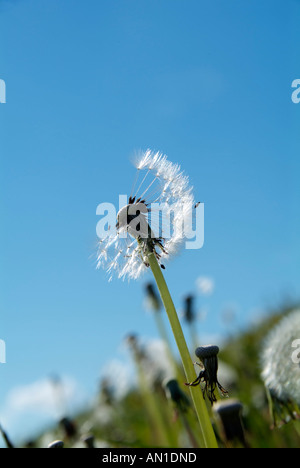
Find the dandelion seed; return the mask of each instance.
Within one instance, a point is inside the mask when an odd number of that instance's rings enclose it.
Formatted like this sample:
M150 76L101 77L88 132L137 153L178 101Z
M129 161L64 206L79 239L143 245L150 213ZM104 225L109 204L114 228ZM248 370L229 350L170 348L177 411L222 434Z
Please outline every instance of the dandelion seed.
M261 354L261 360L262 378L271 398L274 424L277 425L278 416L282 422L287 422L290 418L294 418L299 414L300 400L300 368L299 359L293 359L293 355L297 350L293 347L293 343L300 339L300 309L296 309L288 315L283 318L269 333L264 341Z
M108 231L106 237L100 241L97 257L97 267L104 267L110 275L111 280L114 273L120 278L137 279L149 266L147 257L150 253L154 254L160 265L164 269L164 262L171 256L176 253L183 243L184 237L184 226L190 226L191 218L191 210L195 205L188 177L184 175L179 166L170 162L164 155L147 150L135 163L137 173L127 205L120 209L117 215L116 224L116 230Z

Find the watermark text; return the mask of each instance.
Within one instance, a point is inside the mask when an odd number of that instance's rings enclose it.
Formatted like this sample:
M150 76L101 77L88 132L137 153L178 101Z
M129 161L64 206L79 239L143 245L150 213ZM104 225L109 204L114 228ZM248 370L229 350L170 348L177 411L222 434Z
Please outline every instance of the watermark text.
M298 104L300 101L300 79L294 79L291 86L292 88L296 88L292 93L291 98L293 103Z
M113 236L117 235L121 238L127 238L128 235L134 238L150 239L161 239L168 240L174 238L180 238L185 240L185 247L188 249L201 249L204 243L204 203L188 206L179 202L173 204L165 203L154 203L147 205L141 201L137 203L128 204L128 197L120 194L118 210L112 203L102 203L97 206L96 215L101 217L96 226L96 232L99 239L103 239L108 236Z
M2 364L6 363L6 345L4 340L0 339L0 364Z
M6 84L4 80L2 79L0 79L0 103L2 104L6 103Z
M293 363L298 364L300 364L300 339L297 339L293 341L291 346L297 350L293 351L292 356L291 355Z

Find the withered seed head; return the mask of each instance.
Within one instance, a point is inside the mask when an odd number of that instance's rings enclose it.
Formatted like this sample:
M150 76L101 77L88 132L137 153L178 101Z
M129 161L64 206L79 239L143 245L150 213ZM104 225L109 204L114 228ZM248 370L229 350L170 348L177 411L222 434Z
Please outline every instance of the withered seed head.
M219 352L219 347L215 345L208 345L196 348L195 352L196 356L200 359L203 368L195 381L190 383L186 383L186 385L193 386L199 385L202 381L206 384L203 391L203 395L206 394L212 405L217 399L214 393L217 388L220 390L223 395L227 395L227 391L222 387L218 381L217 375L218 371L218 360L217 356Z
M223 437L226 443L239 442L242 446L247 447L247 443L242 422L242 412L243 406L241 402L235 399L230 399L226 401L221 401L216 403L213 408L214 411L219 418L221 424Z
M208 358L217 356L219 352L219 347L215 345L207 345L199 347L195 350L195 354L201 361Z
M243 405L238 400L234 399L229 399L224 401L218 402L214 405L214 411L221 416L232 416L236 414L240 414L243 408Z

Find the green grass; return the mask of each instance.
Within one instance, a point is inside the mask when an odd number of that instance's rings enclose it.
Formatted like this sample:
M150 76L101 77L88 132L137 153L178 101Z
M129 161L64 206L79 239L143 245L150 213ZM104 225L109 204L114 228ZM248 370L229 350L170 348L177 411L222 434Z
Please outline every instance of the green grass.
M85 446L81 439L83 434L87 433L94 434L96 447L121 448L127 447L132 448L193 447L199 438L199 426L192 404L189 408L188 412L184 414L177 410L172 401L168 400L162 387L158 380L153 387L145 389L143 385L137 388L133 388L120 400L115 399L113 394L102 392L99 396L99 404L92 409L78 414L75 420L78 433L75 437L68 438L59 424L33 441L33 446L40 447L45 447L46 441L58 439L64 440L66 448ZM231 398L237 398L243 405L243 424L248 445L252 448L296 448L300 446L300 421L291 421L279 428L271 429L272 421L269 411L268 403L264 387L260 377L259 357L262 341L270 329L290 310L287 306L278 311L271 313L258 325L231 337L221 349L219 354L220 362L224 363L235 371L236 377L228 389ZM225 447L219 427L208 405L219 447ZM180 385L187 398L191 398L189 392L184 385L184 374ZM103 411L109 412L109 417L104 424L99 417ZM237 443L232 447L240 447Z

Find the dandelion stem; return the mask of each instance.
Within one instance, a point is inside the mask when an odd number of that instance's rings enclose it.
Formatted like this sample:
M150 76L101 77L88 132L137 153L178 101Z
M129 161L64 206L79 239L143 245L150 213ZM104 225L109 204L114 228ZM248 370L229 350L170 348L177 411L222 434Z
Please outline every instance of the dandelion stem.
M148 261L156 282L165 308L168 316L173 333L181 358L187 382L191 382L195 380L196 374L190 355L177 313L168 288L160 267L154 254L149 252L148 257ZM191 397L194 404L200 427L201 445L206 448L217 448L217 443L208 412L200 389L190 387Z

